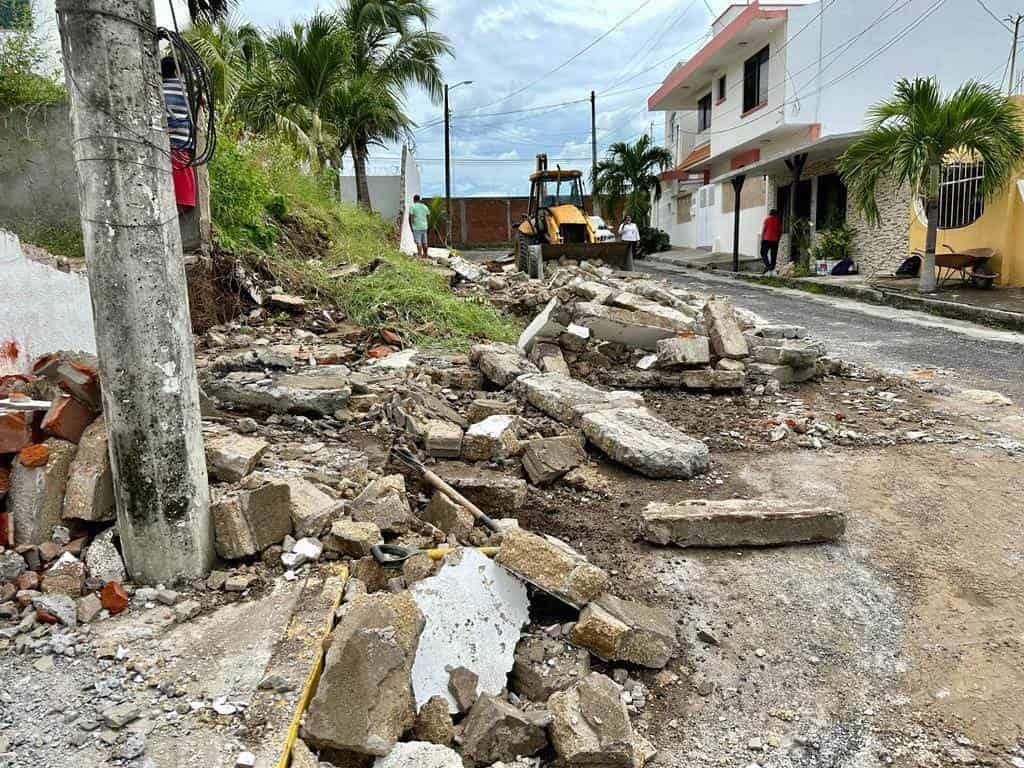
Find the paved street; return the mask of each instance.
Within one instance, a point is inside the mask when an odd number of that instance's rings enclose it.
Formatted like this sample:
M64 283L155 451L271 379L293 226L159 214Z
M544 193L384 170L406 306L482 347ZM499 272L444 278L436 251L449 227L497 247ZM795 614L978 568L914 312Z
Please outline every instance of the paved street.
M922 313L866 304L842 298L822 296L752 284L728 277L682 269L657 267L641 262L638 267L683 286L731 297L739 305L782 323L793 323L806 326L812 334L828 342L832 354L854 362L903 371L920 368L949 371L963 387L991 389L1001 392L1019 402L1024 402L1024 335Z

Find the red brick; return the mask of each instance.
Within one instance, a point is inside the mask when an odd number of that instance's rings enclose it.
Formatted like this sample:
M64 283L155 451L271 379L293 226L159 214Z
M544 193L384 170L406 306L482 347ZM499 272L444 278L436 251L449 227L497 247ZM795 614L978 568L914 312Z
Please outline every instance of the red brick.
M45 444L37 443L25 447L20 450L18 460L21 465L27 468L33 468L42 467L47 464L49 457L49 449Z
M31 428L26 414L19 412L8 412L0 415L0 453L14 453L19 451L31 442Z
M109 611L111 615L115 615L123 611L127 606L129 602L128 595L120 584L115 581L109 581L103 588L100 593L100 598L103 608Z
M36 606L36 616L38 621L45 624L55 625L59 623L60 621L58 617L42 608Z
M94 419L94 411L71 396L64 396L53 403L43 419L42 429L49 434L73 443L77 444L85 430Z
M75 397L78 401L96 411L101 409L101 400L100 383L98 373L95 368L73 361L66 361L57 368L57 382L60 387Z

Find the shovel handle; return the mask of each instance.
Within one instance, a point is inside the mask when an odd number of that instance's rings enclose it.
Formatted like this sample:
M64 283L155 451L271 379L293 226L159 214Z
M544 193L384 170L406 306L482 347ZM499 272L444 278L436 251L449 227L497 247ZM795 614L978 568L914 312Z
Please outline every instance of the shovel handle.
M499 528L494 521L475 505L446 482L430 470L425 470L423 476L427 483L447 496L453 501L469 510L476 520L493 532L498 532Z

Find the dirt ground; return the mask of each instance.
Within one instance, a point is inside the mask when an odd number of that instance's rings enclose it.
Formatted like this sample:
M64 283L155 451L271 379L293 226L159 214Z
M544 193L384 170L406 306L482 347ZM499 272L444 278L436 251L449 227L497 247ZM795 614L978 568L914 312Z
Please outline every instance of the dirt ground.
M1024 667L1020 663L1024 634L1024 506L1024 457L984 441L1020 438L1022 420L1015 408L994 410L909 390L896 416L901 426L889 444L833 446L825 450L801 450L760 436L773 421L764 407L737 400L733 408L752 411L749 430L726 436L713 449L712 475L700 482L651 481L602 465L607 495L595 493L581 505L569 490L534 493L522 523L564 537L615 574L619 593L679 610L683 653L669 667L677 676L643 673L652 695L639 723L661 748L657 764L667 766L944 766L960 764L1024 765ZM654 548L639 540L639 513L648 501L702 496L792 499L840 509L848 514L847 536L837 545L713 551ZM857 403L866 384L835 382L783 394L786 409L800 400L821 418ZM721 426L701 412L700 396L651 397L665 415L712 443ZM890 430L892 416L870 411L843 421L867 436ZM924 422L936 443L908 442L904 435Z

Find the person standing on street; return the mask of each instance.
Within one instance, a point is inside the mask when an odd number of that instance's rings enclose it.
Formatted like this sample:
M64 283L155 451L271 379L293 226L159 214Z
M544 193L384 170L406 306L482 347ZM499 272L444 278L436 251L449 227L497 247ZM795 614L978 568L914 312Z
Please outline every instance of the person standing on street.
M620 240L628 244L628 253L627 258L626 271L632 271L633 267L633 262L640 238L640 234L637 225L633 222L631 217L626 215L619 227L618 232Z
M781 235L782 224L776 209L771 209L763 224L761 240L761 257L765 265L764 274L774 275L776 269L779 243Z
M421 198L418 194L414 196L414 201L409 210L409 217L410 223L417 249L418 254L423 258L427 258L428 254L428 225L429 209L421 200Z

